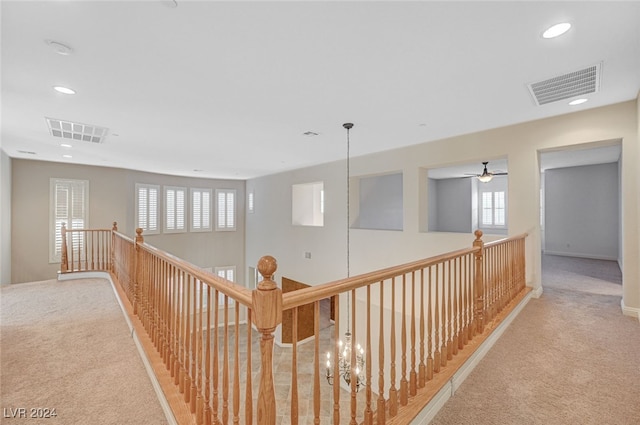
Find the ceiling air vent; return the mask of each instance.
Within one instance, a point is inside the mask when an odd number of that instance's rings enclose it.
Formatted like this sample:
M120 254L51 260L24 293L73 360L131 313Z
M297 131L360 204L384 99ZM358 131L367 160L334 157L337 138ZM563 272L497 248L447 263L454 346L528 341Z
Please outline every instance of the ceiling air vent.
M103 142L108 130L107 128L62 120L58 119L45 117L47 122L50 134L55 137L59 137L71 140L99 143Z
M528 87L537 105L542 105L557 101L591 93L596 93L599 89L600 85L601 63L589 67L542 81L529 84Z

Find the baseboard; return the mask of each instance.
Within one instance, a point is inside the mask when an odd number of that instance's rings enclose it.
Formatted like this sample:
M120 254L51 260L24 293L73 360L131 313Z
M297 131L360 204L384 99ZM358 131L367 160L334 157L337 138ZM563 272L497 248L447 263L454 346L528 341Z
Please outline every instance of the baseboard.
M537 287L539 288L532 289L531 293L531 297L536 298L540 298L541 295L542 297L543 291L543 287L541 286Z
M544 253L546 255L550 255L570 257L598 260L614 261L618 262L618 257L602 256L593 255L570 252L554 251L545 250Z
M621 300L621 307L623 315L639 318L638 319L640 322L640 308L629 307L624 304L624 300L625 299Z
M481 360L489 351L512 322L518 315L534 295L534 291L530 291L493 331L489 336L451 378L450 380L413 420L410 425L426 425L430 423L449 398L453 396L456 391ZM540 287L540 295L543 290Z
M446 403L451 398L452 394L451 383L449 382L443 386L443 388L436 394L425 408L415 417L411 423L411 425L427 425L432 421L439 411Z

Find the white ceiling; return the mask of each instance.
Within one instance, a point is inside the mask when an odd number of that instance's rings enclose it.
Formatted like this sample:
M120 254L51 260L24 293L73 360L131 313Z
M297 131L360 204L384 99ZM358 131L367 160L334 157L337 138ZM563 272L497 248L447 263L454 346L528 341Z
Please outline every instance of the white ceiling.
M350 155L354 156L636 99L640 85L640 2L430 2L426 1L348 2L326 1L249 2L179 1L175 9L166 1L5 1L1 2L2 35L2 149L11 157L119 167L175 175L243 179L345 158L345 122L352 122ZM584 104L570 107L565 100L536 107L526 84L602 63L601 89ZM75 142L72 148L60 148L61 139L49 135L45 116L109 128L104 143ZM551 24L570 20L573 29L557 39L545 40L539 35ZM55 40L73 48L72 55L58 55L44 40ZM53 92L52 85L69 86L78 92L72 96ZM319 134L313 137L302 135L309 130Z

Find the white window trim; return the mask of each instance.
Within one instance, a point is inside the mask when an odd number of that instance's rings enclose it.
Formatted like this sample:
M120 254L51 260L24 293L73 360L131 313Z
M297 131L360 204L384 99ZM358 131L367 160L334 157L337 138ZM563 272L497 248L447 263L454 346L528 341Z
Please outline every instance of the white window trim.
M187 189L184 187L168 186L164 186L164 205L165 207L163 216L164 218L163 225L163 233L185 233L187 230ZM182 191L183 201L182 206L178 205L177 200L172 212L170 211L168 199L168 191L173 191L177 194ZM170 228L168 223L169 219L169 214L175 214L174 219L176 223L173 228ZM182 227L177 227L177 222L180 208L181 209L183 220Z
M248 192L247 206L247 210L250 214L254 213L255 209L255 197L254 192L253 190Z
M212 201L213 203L212 189L208 188L191 188L190 193L189 202L191 211L189 215L190 231L193 232L212 232ZM208 226L202 226L204 225L196 226L194 223L194 214L199 213L202 215L203 212L201 207L199 211L194 205L194 194L196 192L201 194L206 192L209 196L208 215ZM202 224L202 217L200 217L201 221Z
M216 231L236 231L237 203L237 194L235 189L216 189L215 193L216 213L215 215ZM233 214L232 223L229 223L229 219L227 201L225 198L224 205L224 222L221 221L220 207L219 196L222 194L226 195L233 194L233 211L230 213Z
M152 235L160 233L160 212L161 208L160 203L160 186L150 184L136 183L135 188L135 218L136 228L143 228L143 235ZM139 190L143 188L150 190L156 190L157 196L157 205L155 214L156 229L151 229L147 226L141 226L139 220L139 209L140 205L139 196ZM148 215L148 220L152 215ZM146 207L149 208L148 202Z
M56 186L60 183L79 184L83 186L84 204L83 224L81 228L89 228L89 181L85 180L54 178L50 178L50 196L49 231L49 263L59 263L61 259L62 244L61 235L57 227L56 206ZM68 229L74 228L72 223L68 218L63 221ZM60 248L58 252L57 248L57 239L60 235Z
M507 217L508 209L507 190L481 190L478 197L478 212L479 216L478 219L479 227L486 229L508 229L508 222ZM492 223L495 223L495 192L500 192L504 193L504 210L505 216L503 225L489 224L491 225L484 224L483 219L483 202L482 198L484 193L492 193Z

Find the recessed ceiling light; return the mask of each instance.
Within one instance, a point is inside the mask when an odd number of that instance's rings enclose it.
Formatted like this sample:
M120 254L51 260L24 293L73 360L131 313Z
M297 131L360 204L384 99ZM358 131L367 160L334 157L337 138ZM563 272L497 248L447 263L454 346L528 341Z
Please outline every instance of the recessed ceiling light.
M567 22L559 23L552 26L542 33L542 37L547 39L557 37L567 32L571 28L571 24Z
M569 105L575 106L576 105L582 104L588 101L588 99L584 98L578 98L580 99L576 99L570 102L569 101Z
M65 158L69 158L68 159L72 158L72 155L69 155L67 154L62 156Z
M60 86L54 86L53 89L60 93L71 95L76 94L76 92L72 89L66 87Z
M71 144L63 143L59 145L62 147L65 148L72 148L73 146Z

